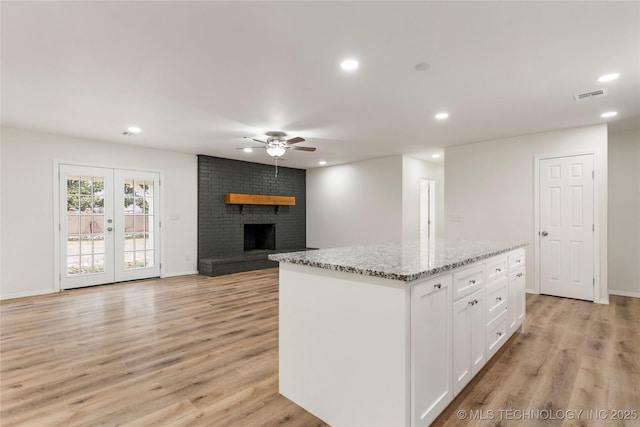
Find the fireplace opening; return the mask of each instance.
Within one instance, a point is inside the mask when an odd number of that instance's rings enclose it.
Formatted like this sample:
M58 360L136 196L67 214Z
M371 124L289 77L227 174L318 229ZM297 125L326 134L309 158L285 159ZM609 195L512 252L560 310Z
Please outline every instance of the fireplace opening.
M275 250L275 224L244 224L244 251L261 250Z

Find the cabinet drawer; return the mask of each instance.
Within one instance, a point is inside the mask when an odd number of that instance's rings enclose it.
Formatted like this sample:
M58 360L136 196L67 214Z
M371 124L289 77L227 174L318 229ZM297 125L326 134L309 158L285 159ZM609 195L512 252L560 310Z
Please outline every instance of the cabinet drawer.
M508 281L506 276L501 276L496 282L486 286L486 322L489 323L502 313L506 311L508 307L507 300L507 287Z
M486 277L487 283L491 283L495 279L506 275L508 266L506 256L500 256L502 257L492 258L486 262Z
M454 301L469 294L480 288L484 285L484 265L480 264L454 273L453 278L454 287L453 292Z
M512 271L515 269L525 265L525 253L524 249L518 249L518 250L511 252L508 257L509 259L509 270Z
M487 358L489 360L506 341L508 337L507 332L507 312L503 310L502 314L497 317L487 325L486 330Z
M412 294L417 298L421 298L440 289L451 286L452 280L451 274L446 274L415 284L412 290Z

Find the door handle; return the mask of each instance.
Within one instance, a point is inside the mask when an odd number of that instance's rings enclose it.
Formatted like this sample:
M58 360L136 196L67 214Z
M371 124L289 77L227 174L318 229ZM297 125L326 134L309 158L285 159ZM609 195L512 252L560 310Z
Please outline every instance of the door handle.
M542 234L540 235L544 237L548 236L548 232L547 231L543 231L539 234Z

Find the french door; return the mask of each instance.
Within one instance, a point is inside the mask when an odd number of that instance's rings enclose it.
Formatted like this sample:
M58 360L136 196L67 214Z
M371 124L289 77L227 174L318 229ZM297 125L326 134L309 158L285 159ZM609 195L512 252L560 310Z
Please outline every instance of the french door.
M61 164L59 168L60 222L60 281L62 289L66 289L160 276L159 231L159 173Z
M540 219L540 293L545 294L594 301L594 180L593 176L594 164L593 154L576 156L542 159L539 164L540 193L539 197Z

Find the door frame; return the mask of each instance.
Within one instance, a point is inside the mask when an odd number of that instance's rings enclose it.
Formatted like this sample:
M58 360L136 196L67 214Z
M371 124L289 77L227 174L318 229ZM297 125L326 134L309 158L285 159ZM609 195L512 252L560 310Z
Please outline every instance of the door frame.
M593 303L608 303L608 301L600 301L600 294L601 285L600 272L600 266L601 262L600 249L602 237L601 216L601 196L600 192L601 180L599 169L599 159L596 151L583 151L563 154L534 155L534 228L533 232L534 258L534 290L536 294L540 294L540 267L540 248L540 214L539 209L540 185L539 181L540 177L539 170L541 160L586 155L593 155L594 174L593 183L594 198L593 203L594 215L593 219L595 227L593 246L593 273L595 281L593 292Z
M118 165L93 162L82 162L70 160L53 159L52 168L53 225L54 237L53 242L54 246L53 251L54 257L54 291L62 292L61 279L61 256L60 245L61 241L60 194L60 187L59 183L60 177L60 165L66 165L92 167L127 170L132 170L144 172L158 173L160 178L159 193L160 199L159 203L160 209L159 222L160 278L164 277L164 271L162 267L165 263L164 232L162 225L164 222L164 187L162 183L164 180L164 172L158 169L142 168L134 166Z
M422 186L424 182L427 185L428 189L428 202L429 206L428 213L428 222L429 220L427 231L429 239L434 239L435 237L435 180L430 178L420 178L419 189L420 193L419 226L419 230L420 238L422 238L423 220L424 220L422 206L423 201L422 194Z

